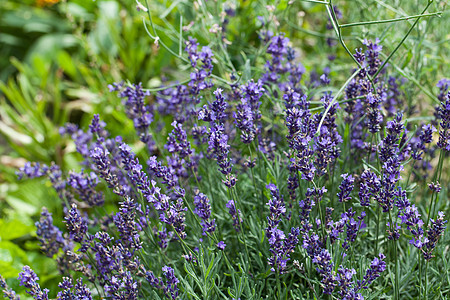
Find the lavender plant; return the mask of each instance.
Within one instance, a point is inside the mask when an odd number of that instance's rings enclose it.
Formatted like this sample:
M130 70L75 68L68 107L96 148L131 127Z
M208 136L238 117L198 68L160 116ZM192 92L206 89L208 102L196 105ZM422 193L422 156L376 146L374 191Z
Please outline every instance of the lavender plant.
M140 10L149 17L143 20L150 37L185 64L187 82L164 83L161 87L146 89L143 84L110 83L109 90L122 99L124 111L136 133L134 139L112 135L100 115L95 114L86 130L68 122L60 131L61 135L69 135L80 157L81 172L64 172L55 164L28 163L17 172L20 178L46 177L60 198L64 213L65 228L56 226L50 212L44 207L36 231L43 252L56 260L63 277L56 292L42 289L31 266L25 266L19 276L20 283L34 299L48 299L52 292L59 299L223 299L303 299L426 298L431 293L439 294L428 287L429 265L444 261L439 241L447 228L443 209L449 208L440 198L448 189L446 169L450 142L450 93L447 79L440 81L437 112L427 123L414 121L414 111L406 108L402 80L388 62L394 53L384 57L382 41L365 39L353 53L344 42L339 22L346 14L331 2L311 1L325 6L329 16L328 29L334 29L339 41L354 63L348 69L348 79L338 90L333 87L339 79L329 68L308 73L300 62L294 43L282 32L272 32L277 21L273 7L268 7L269 19L261 17L262 25L258 32L261 53L247 79L228 55L227 26L236 9L223 9L221 27L215 23L208 31L217 42L201 46L202 39L180 32L178 54L158 34L148 5L137 2ZM16 293L1 279L5 296L16 300ZM211 3L197 2L203 14L210 15ZM414 265L404 263L408 256L418 257ZM413 202L414 194L420 194L424 199L422 203ZM328 45L336 48L335 39L328 39ZM423 276L410 276L418 270Z

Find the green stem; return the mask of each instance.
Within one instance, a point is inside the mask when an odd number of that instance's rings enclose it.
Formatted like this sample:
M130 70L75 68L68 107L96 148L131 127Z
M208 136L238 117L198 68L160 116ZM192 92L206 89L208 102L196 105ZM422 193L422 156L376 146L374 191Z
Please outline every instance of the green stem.
M414 76L412 76L408 73L402 69L396 64L393 61L389 64L394 67L402 76L406 78L413 83L426 95L435 103L439 103L439 101L435 95L424 87L424 85L417 80ZM381 56L386 59L387 57L384 53L380 53ZM410 120L414 118L409 119Z
M428 287L427 289L428 283L428 278L427 274L428 266L428 261L426 261L425 266L425 286L424 295L425 293L424 299L428 299Z
M183 199L186 204L186 205L196 221L201 228L201 222L196 214L195 214L185 198L183 198ZM230 272L233 272L234 270L231 265L225 252L224 250L223 253L227 266L228 267ZM211 236L210 233L207 233L208 237L213 240L217 244L219 241L214 232L213 232Z
M425 12L431 4L434 1L432 0L428 0L427 6L426 6L419 17L417 17L415 21L406 34L400 42L393 51L387 58L383 63L379 69L377 71L372 77L372 79L376 78L381 71L382 71L385 66L396 52L401 46L415 27L420 19L425 13Z
M144 28L148 35L153 39L158 42L158 44L162 45L166 50L174 56L182 60L186 63L188 63L188 61L184 58L176 53L168 47L165 43L160 40L158 36L153 36L148 29L144 18L143 21ZM155 31L154 27L153 30L154 31ZM150 16L150 13L149 14Z
M249 229L250 227L248 221L245 217L242 211L242 206L240 200L237 196L237 193L232 193L235 192L234 189L230 188L231 190L231 194L235 196L235 203L238 220L239 220L239 211L241 211L242 217ZM246 240L244 234L243 230L243 226L241 226L241 229L238 234L238 237L240 233L243 242L247 258L247 261L250 261L250 257ZM251 270L253 270L253 265L250 263L249 265Z
M327 107L323 114L323 115L319 123L316 133L317 136L320 132L321 127L329 111L333 105L337 100L337 99L341 94L344 90L347 85L352 81L354 77L356 77L360 70L361 69L358 69L350 76L344 84L333 98L329 105Z
M422 268L423 260L421 255L421 251L419 249L418 253L419 265L419 280L420 284L419 291L419 300L423 299L422 298Z
M335 187L334 183L335 171L335 162L333 165L333 170L332 174L331 181L332 194L330 195L331 201L330 199L331 207L334 208L334 203Z
M177 236L180 241L181 241L183 247L186 254L191 254L194 255L197 260L198 262L199 260L199 258L195 251L193 251L187 243L181 238L179 234L176 230L176 228L172 225L173 230ZM191 253L188 253L188 251L186 251L186 247L189 251Z
M380 218L380 205L377 205L377 215L376 232L376 237L375 252L375 256L378 256L378 250L379 234Z
M93 266L96 266L96 264L93 258L91 252L90 254L88 250L86 253L88 257L91 262L92 267ZM93 281L92 281L99 295L102 295L100 291L101 291L101 288L100 290L96 283L95 276ZM104 297L107 295L103 294L103 298Z
M142 89L145 91L153 92L165 90L169 88L175 87L181 85L183 85L190 82L191 80L192 79L187 79L180 82L177 82L169 85L163 86L156 88L152 88Z
M348 27L364 25L370 25L388 23L395 22L417 18L429 16L439 16L443 13L441 12L436 12L434 13L422 14L392 19L380 20L372 21L360 22L345 24L339 25L340 28L344 28Z
M256 185L254 173L253 168L254 167L250 168L252 176L253 185L255 190L255 197L257 194L258 190ZM253 156L252 153L250 144L248 144L248 148L250 153L250 161L251 161Z
M325 5L329 3L325 1L315 0L301 0L299 1L313 3L321 4L325 4Z
M409 173L407 181L405 187L408 188L409 183L411 175L412 175L416 161L414 158L413 163L411 169Z
M337 36L341 44L345 50L356 64L357 64L359 70L364 68L362 66L350 51L344 41L341 32L337 18L334 11L333 5L331 0L327 3L326 8L331 22Z
M277 284L278 294L278 299L281 299L282 297L282 291L279 277L278 270L276 270L276 274L275 272Z
M323 243L326 244L327 235L325 233L324 220L320 201L318 204L317 202L317 204L319 208L319 213L321 221L321 225L323 237Z
M394 299L399 300L400 300L399 293L399 277L398 264L397 245L396 241L393 237L392 242L392 243L394 247L394 258L393 256L395 263L395 273L394 292ZM394 232L396 228L393 222L391 211L389 209L389 217L391 232Z
M437 176L438 180L439 181L440 181L442 170L443 163L444 159L444 151L441 149L439 157L439 160L437 170L434 178L435 181ZM427 220L425 228L427 228L431 217L432 217L433 211L433 204L435 200L438 196L438 193L434 192L433 192L430 205L430 209ZM435 207L437 204L436 202Z

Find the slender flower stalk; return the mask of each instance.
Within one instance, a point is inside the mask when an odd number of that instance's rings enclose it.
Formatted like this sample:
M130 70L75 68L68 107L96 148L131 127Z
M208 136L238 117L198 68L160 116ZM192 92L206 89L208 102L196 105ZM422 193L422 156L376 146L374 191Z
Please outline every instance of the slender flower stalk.
M56 156L63 164L25 163L18 173L19 178L47 178L61 200L63 217L44 208L36 225L36 237L44 254L55 261L62 279L52 292L42 287L48 278L25 266L19 276L19 282L33 299L138 299L295 298L299 296L333 299L363 299L368 296L399 299L445 292L444 282L440 289L430 288L428 265L440 264L439 243L447 227L444 212L437 212L447 188L446 166L449 149L450 120L449 79L438 82L437 100L440 104L430 119L417 110L405 86L419 83L406 73L392 75L391 55L384 59L380 39L362 41L361 48L352 53L346 46L340 22L345 16L345 10L332 1L311 1L325 6L330 20L322 25L337 34L337 38L297 27L304 32L322 36L329 47L336 47L339 41L357 67L340 87L335 85L341 78L337 55L329 55L324 68L314 70L301 64L296 42L278 30L281 15L276 6L268 5L255 21L259 30L253 35L243 34L236 40L237 12L253 9L258 15L261 7L234 1L221 3L200 0L180 16L177 26L165 22L174 18L164 15L154 24L151 13L158 7L136 2L149 35L155 42L154 53L159 45L180 59L179 70L161 78L160 86L146 90L145 84L114 83L109 86L123 102L106 118L123 123L121 128L113 127L109 130L99 114L95 114L86 130L70 122L60 129L63 141ZM33 240L6 233L1 243L5 245L5 255L18 247L31 247ZM407 254L414 246L419 254L419 278L401 275L411 264ZM8 286L11 279L0 277L0 285L6 298L17 299L19 295ZM261 39L251 44L255 51L247 54L248 44L236 45L244 37ZM393 289L383 289L382 276L393 279ZM431 202L426 209L418 199L430 194L427 185L431 192ZM1 230L15 224L6 218L0 222ZM65 170L75 159L81 160L76 170ZM366 258L367 250L375 251L374 257ZM182 82L167 82L172 78L182 78ZM198 35L198 28L206 29L204 34ZM59 153L71 156L60 160ZM414 15L414 27L420 18ZM411 173L404 179L404 169ZM123 137L111 134L120 131ZM9 197L17 193L8 190Z

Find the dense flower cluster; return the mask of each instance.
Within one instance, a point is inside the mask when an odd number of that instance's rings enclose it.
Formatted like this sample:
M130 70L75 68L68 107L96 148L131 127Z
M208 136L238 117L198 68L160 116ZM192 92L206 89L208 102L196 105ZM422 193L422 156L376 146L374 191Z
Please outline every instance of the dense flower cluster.
M412 111L404 109L405 95L400 88L406 79L386 75L382 67L380 40L364 40L365 50L357 49L354 58L358 63L352 80L337 94L332 86L335 71L330 66L305 76L306 68L297 61L298 55L285 35L264 29L259 32L265 61L262 74L237 79L235 72L229 75L233 82L214 80L223 69L214 69L214 64L223 60L220 53L189 36L185 44L185 62L190 74L185 83L159 87L152 94L140 84L114 83L108 87L122 99L124 114L132 124L138 140L129 142L125 137L111 135L99 115L94 115L87 132L70 122L60 129L60 134L71 138L82 161L80 171L63 172L56 164L27 163L17 172L20 178L47 177L60 198L63 207L65 230L55 226L52 214L44 207L36 227L36 233L43 252L56 260L63 277L56 294L59 299L131 299L165 297L169 299L198 298L197 292L204 298L225 296L221 289L228 288L229 297L243 297L241 283L267 286L291 276L301 285L315 282L313 289L336 299L363 299L370 286L396 257L385 260L389 250L381 235L396 247L407 243L401 236L407 236L410 243L425 260L430 261L446 226L445 215L432 205L428 211L421 211L412 197L410 177L428 184L434 201L445 187L441 175L444 161L450 149L450 81L444 80L438 83L440 104L433 122L413 124ZM48 299L49 291L40 287L37 275L26 265L19 276L20 283L34 299ZM363 234L376 247L376 257L371 261L356 250ZM236 9L229 8L222 15L220 41L226 44L228 23ZM429 183L423 173L434 166L435 152L440 154L438 171ZM15 300L15 293L0 276L0 284L6 297ZM303 260L313 268L306 274L293 259ZM264 298L251 285L247 297ZM339 20L343 13L336 7L332 7L334 17ZM226 285L237 282L237 276L242 276L234 292ZM225 269L227 279L223 281L218 272ZM335 39L328 38L328 46L335 46ZM376 231L366 228L378 222ZM331 20L327 28L331 29L335 20ZM219 33L216 24L210 30ZM385 225L386 233L378 232ZM440 138L435 144L437 130Z
M284 273L287 261L290 259L290 253L293 252L299 240L298 239L300 232L299 228L292 228L291 231L287 237L283 231L279 229L281 219L286 213L286 208L282 197L279 192L278 188L273 184L269 184L266 188L270 191L271 198L267 204L271 214L267 217L268 225L266 229L266 235L270 245L270 252L272 253L272 257L268 258L268 262L273 272L277 272Z
M74 299L87 300L91 300L92 298L90 290L83 282L81 278L78 279L75 285L73 283L71 278L65 277L64 277L62 282L59 283L58 286L61 290L58 294L58 299L63 300L70 300Z
M440 121L439 126L440 124L439 139L437 144L439 148L441 148L450 153L450 90L448 90L447 95L444 96L441 102L440 106L438 110Z
M198 215L202 221L201 222L203 233L205 236L207 233L211 233L215 231L216 227L215 223L215 219L209 220L211 215L211 207L209 203L209 200L206 195L205 195L201 193L194 197L194 204L195 206L194 213Z
M20 285L24 286L27 290L27 293L31 295L34 299L39 300L48 300L48 294L49 290L48 289L44 289L42 290L38 282L39 278L29 266L24 266L22 271L19 275L18 279L20 280Z
M58 253L59 249L65 246L66 242L60 229L53 225L53 221L52 214L44 207L41 214L40 221L35 223L36 229L36 233L38 236L41 246L42 251L48 256L51 257L57 253Z

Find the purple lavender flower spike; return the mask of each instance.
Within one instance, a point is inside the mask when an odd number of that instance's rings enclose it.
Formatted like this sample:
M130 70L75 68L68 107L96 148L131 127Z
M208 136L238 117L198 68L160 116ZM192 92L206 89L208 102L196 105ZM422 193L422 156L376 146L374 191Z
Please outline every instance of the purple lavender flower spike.
M72 204L71 208L64 219L71 238L75 241L78 242L82 242L86 233L88 229L87 220L83 217L81 215L77 208L76 204Z
M286 54L287 54L288 50L287 45L288 47L289 39L279 35L273 37L267 49L267 53L272 54L274 57L279 58Z
M438 212L438 216L434 221L432 218L429 228L427 232L427 239L426 239L422 249L423 255L426 260L430 260L434 257L432 253L436 247L439 239L443 234L447 226L445 224L448 222L444 218L444 212Z
M199 43L197 43L197 40L191 37L190 36L186 42L186 46L185 51L187 52L189 59L191 62L192 67L196 67L197 61L199 58L199 56L197 52L197 49L199 45Z
M271 255L268 259L268 263L271 267L272 272L284 273L291 253L295 248L298 243L298 237L300 234L300 228L292 228L290 234L286 237L285 233L277 227L281 221L281 217L285 215L286 211L283 198L275 184L271 183L265 187L270 190L271 198L267 204L269 206L270 214L267 218L268 226L266 229L266 236L269 242Z
M199 54L198 49L199 44L198 44L196 39L189 37L187 42L185 50L188 54L191 65L195 68L193 72L190 73L191 80L188 85L190 88L190 92L194 97L198 97L199 92L213 86L212 82L208 79L212 73L213 67L212 60L213 54L210 48L205 46L204 46ZM199 63L200 60L201 66Z
M25 176L30 179L36 178L44 176L47 169L48 168L44 165L41 169L41 165L38 162L33 164L30 162L26 162L24 166L25 167L20 168L18 172L17 173L18 179L20 180Z
M352 279L356 272L353 268L351 269L345 268L341 266L340 266L337 273L337 282L340 289L338 293L342 300L343 299L357 299L351 296L352 291L352 287L354 284L354 280ZM363 298L358 298L361 299Z
M241 103L236 106L236 112L233 113L234 115L236 127L241 130L241 139L243 143L248 144L254 140L255 136L255 129L253 121L253 116L251 107L245 98L241 99Z
M268 205L271 213L271 219L274 220L278 220L286 213L286 209L283 198L275 184L271 183L265 187L270 190L271 197L269 201L266 205Z
M52 257L58 252L60 248L64 247L65 243L62 233L57 227L53 225L53 221L52 214L48 212L47 208L43 207L41 214L40 221L35 223L36 227L36 233L41 244L41 249L48 257Z
M164 212L160 212L160 221L172 226L181 238L183 239L186 237L185 226L186 228L185 221L185 213L184 213L187 209L183 204L183 198L179 198L174 202L172 202L169 209Z
M368 72L369 75L372 76L377 72L381 65L382 64L380 58L379 60L379 55L383 47L379 44L380 40L377 38L374 42L370 40L365 39L363 43L367 48L366 52L365 53L365 60L367 64Z
M277 35L272 37L267 49L267 53L271 54L272 60L267 62L265 66L266 72L262 77L263 82L272 82L276 83L280 78L280 74L285 73L286 69L283 63L286 59L288 52L288 47L289 39L281 35Z
M92 300L92 296L89 288L83 283L82 278L79 278L74 286L72 282L72 279L67 277L63 277L63 281L58 284L58 287L63 290L57 293L58 300L72 300L76 299L83 300Z
M357 285L355 289L357 291L361 289L361 288L366 289L367 289L370 284L376 279L382 275L380 274L386 270L386 264L384 260L387 257L383 254L379 254L379 257L375 257L372 261L370 266L367 270L362 281L358 280Z
M168 232L167 229L164 228L156 233L156 235L158 238L159 239L158 244L162 249L166 249L168 245L168 244L173 237L174 233L172 232Z
M211 233L215 231L216 227L215 223L215 219L210 220L211 214L211 206L207 197L207 196L202 193L200 193L194 197L194 203L195 207L194 212L196 214L200 217L203 231L203 235L207 235L207 233Z
M89 155L93 162L97 170L100 177L105 180L109 188L113 189L113 192L118 195L121 196L125 195L126 189L119 181L118 177L112 170L112 163L109 157L109 151L101 146L97 146L90 150Z
M361 206L366 206L366 207L370 206L370 200L378 194L380 187L380 181L376 174L369 170L365 170L361 175L361 183L360 187L359 196Z
M346 236L345 240L342 244L342 247L346 250L350 249L349 248L351 243L355 242L357 235L363 224L363 220L365 216L365 212L363 211L357 221L353 218L355 214L355 213L352 208L349 208L349 210L341 215L341 219L340 223L344 223L346 227Z
M89 146L93 138L92 133L90 132L85 133L83 130L79 129L77 125L71 123L67 123L64 127L59 128L59 133L62 135L66 134L69 135L74 142L75 143L77 152L81 154L84 158L88 158L89 156Z
M305 194L306 198L304 200L300 200L299 202L300 212L300 220L302 224L302 225L306 225L309 223L309 219L310 213L313 207L314 206L321 201L323 196L327 191L324 186L321 188L314 188L310 189L308 188Z
M183 130L182 124L175 121L170 124L174 127L173 131L169 134L167 144L166 142L165 148L171 153L175 153L175 152L179 153L180 157L183 158L187 157L193 154L193 150L191 148L190 142L187 141L187 135L185 130Z
M128 271L121 274L112 276L109 284L106 284L104 288L106 296L115 299L127 299L134 300L138 299L138 292L139 294L138 286L138 282L134 281L132 273Z
M433 136L432 138L433 133L437 131L435 127L433 125L429 124L427 125L423 125L420 132L418 140L415 136L412 140L415 138L415 144L413 144L413 149L411 155L412 158L416 160L422 160L422 156L426 151L427 153L427 147L426 145L432 142Z
M438 109L438 113L440 120L439 140L438 141L437 146L443 150L443 151L450 152L450 90L449 90L442 101L441 100L440 106Z
M139 211L141 211L140 205L139 205L129 197L127 195L124 200L120 203L120 207L119 212L112 217L118 231L123 245L126 249L131 251L138 250L142 248L142 244L140 241L140 236L137 229L136 217Z
M368 108L367 112L368 122L368 128L371 133L375 133L379 131L380 131L381 126L380 125L383 120L383 118L380 111L380 104L382 101L380 96L379 95L375 95L370 92L367 96L366 100L366 104Z
M8 286L4 278L0 275L0 289L4 290L3 291L3 296L4 298L8 298L10 300L20 300L20 299L19 295L18 297L15 291Z
M242 96L241 103L237 105L236 110L233 114L237 128L241 129L241 139L245 144L251 143L259 132L260 125L261 113L259 110L261 104L260 99L265 91L262 86L263 82L259 79L256 83L252 80L245 85L241 86Z
M229 210L229 214L230 214L233 220L233 225L236 231L239 232L241 229L241 223L243 222L242 217L240 210L236 210L234 200L229 200L226 205L226 206Z
M162 269L163 273L166 278L166 284L164 288L164 292L167 297L173 299L177 299L179 294L179 290L177 284L178 286L179 281L176 277L172 268L168 266L164 266Z
M407 229L412 233L415 238L420 239L424 233L423 228L423 221L417 207L413 204L411 205L405 196L402 196L406 199L402 202L408 202L403 204L403 208L399 208L399 212L398 216L401 220L401 223L407 225ZM397 202L398 205L403 201L399 198Z
M76 298L77 297L81 300L92 300L92 298L90 290L83 282L82 278L78 278L74 288Z
M145 274L146 281L147 280L150 284L150 285L154 287L154 288L161 289L164 287L164 283L161 277L156 277L152 271L147 271Z
M438 193L441 191L441 187L440 183L436 181L437 182L432 182L428 184L429 189L433 192Z
M145 105L145 98L151 94L149 92L144 90L141 83L128 86L119 90L119 97L123 99L123 103L125 107L128 118L133 121L134 126L138 136L140 140L144 143L151 154L155 152L156 148L154 140L151 133L149 131L150 125L153 121L153 108L149 105Z
M68 183L75 191L80 197L80 199L86 203L90 206L102 206L104 203L104 197L102 192L95 191L95 187L96 187L98 183L98 179L94 172L89 173L91 174L86 174L82 169L81 173L71 172L69 174Z
M20 281L20 285L25 286L26 290L27 288L27 293L37 300L48 300L48 294L49 290L48 289L44 289L42 290L40 286L37 282L39 279L33 270L28 266L24 266L22 273L21 271L18 278Z
M218 249L223 251L224 249L225 251L226 243L223 241L219 241L217 245L216 245Z
M315 165L318 175L320 176L325 174L327 169L328 164L336 160L339 156L340 151L339 144L342 143L342 138L337 130L336 119L336 112L339 107L338 103L331 104L332 100L332 96L331 93L326 93L322 96L321 101L325 110L330 107L328 112L324 119L318 136L314 136L314 148L316 156ZM314 115L314 123L318 125L323 116L323 112Z
M446 78L444 78L440 80L436 86L439 88L439 92L437 97L440 102L444 102L445 100L445 98L450 87L450 79Z
M340 190L337 194L337 195L339 202L346 202L350 200L351 200L350 194L354 187L354 179L352 175L344 174L340 175L343 179L339 187L339 191Z
M317 265L316 271L321 275L322 279L321 281L323 289L323 293L331 295L333 291L337 285L337 280L333 270L333 264L330 253L326 249L322 249L319 253L315 255L313 259L313 263Z
M105 125L105 123L100 121L100 119L99 114L95 114L93 117L91 124L90 123L89 127L91 134L98 134L100 131Z

